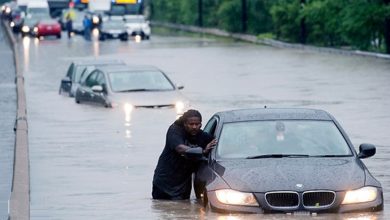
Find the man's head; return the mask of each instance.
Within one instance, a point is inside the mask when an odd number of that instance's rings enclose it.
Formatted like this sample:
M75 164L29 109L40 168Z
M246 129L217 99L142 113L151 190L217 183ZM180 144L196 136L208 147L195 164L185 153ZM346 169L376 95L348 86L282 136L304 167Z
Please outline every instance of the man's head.
M201 123L202 121L202 117L199 111L191 109L191 110L186 111L179 119L182 123L186 132L191 135L193 136L197 134L198 134L202 125Z

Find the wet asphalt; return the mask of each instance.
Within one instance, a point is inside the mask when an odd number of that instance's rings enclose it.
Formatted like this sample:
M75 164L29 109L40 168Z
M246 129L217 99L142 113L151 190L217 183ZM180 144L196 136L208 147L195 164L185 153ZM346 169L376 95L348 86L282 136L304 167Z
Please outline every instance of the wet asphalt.
M183 94L189 99L193 108L201 110L205 121L216 111L240 108L263 107L303 107L324 109L335 116L349 135L356 148L363 142L377 144L377 155L363 161L384 187L385 211L378 213L365 213L342 215L318 215L315 219L388 219L390 177L387 171L390 167L388 160L390 143L389 127L390 91L390 61L386 60L315 53L255 45L203 36L193 37L178 35L154 35L151 40L141 42L97 41L87 42L78 36L72 39L20 39L20 52L25 79L29 129L31 198L31 219L207 219L249 219L253 218L276 219L302 219L306 216L268 215L232 215L216 214L202 208L193 198L189 201L171 202L153 201L150 194L153 171L163 146L166 129L175 119L175 114L169 109L136 109L127 121L122 109L109 109L81 104L76 104L72 98L58 95L59 83L71 61L94 57L122 59L129 64L150 64L161 68L177 83L184 84Z

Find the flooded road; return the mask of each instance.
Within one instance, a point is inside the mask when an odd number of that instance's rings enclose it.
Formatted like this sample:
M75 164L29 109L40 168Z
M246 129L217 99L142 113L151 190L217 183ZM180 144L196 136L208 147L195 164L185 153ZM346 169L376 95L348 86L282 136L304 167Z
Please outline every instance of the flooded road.
M184 84L183 94L190 100L192 107L198 109L203 114L204 124L214 112L231 109L253 107L299 107L324 109L335 116L349 135L356 148L363 142L377 144L377 153L373 158L364 159L365 163L384 188L385 210L376 214L365 213L342 215L318 215L314 219L390 219L390 172L390 140L390 89L390 61L377 59L321 54L214 39L209 37L165 36L154 35L151 40L139 43L114 41L98 42L86 42L80 37L58 40L21 40L20 48L25 79L28 113L30 157L31 203L31 219L221 219L304 219L306 216L270 215L229 215L214 213L202 208L192 196L191 201L172 202L168 201L152 201L151 196L151 185L153 173L158 158L164 146L166 129L176 118L172 109L136 109L127 120L122 109L109 109L75 103L74 99L58 95L59 84L71 61L91 57L123 59L127 64L141 64L154 65L165 71L175 83Z

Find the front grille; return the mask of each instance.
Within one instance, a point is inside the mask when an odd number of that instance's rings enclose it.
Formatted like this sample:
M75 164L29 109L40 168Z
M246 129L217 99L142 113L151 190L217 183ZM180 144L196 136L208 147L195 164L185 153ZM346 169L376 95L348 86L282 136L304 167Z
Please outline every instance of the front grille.
M335 201L335 193L332 191L309 191L303 193L303 205L307 208L319 208L329 206Z
M287 192L284 191L280 192L270 192L265 194L265 197L267 202L271 207L282 208L291 208L298 207L299 203L299 197L298 193L294 192Z

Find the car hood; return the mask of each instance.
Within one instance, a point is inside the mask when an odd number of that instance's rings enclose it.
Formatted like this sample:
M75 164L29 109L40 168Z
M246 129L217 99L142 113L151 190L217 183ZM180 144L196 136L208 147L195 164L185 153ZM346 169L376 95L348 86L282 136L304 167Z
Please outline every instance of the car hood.
M219 173L225 181L232 189L249 192L262 192L282 190L304 191L318 189L340 191L350 189L354 189L364 186L365 176L364 168L358 164L354 157L338 158L315 158L283 158L251 159L222 161L218 162L224 169L223 173Z
M159 106L161 107L171 105L175 105L177 101L187 102L181 93L176 90L172 90L170 91L158 91L132 92L114 93L110 96L110 100L114 103L121 104L128 103L138 107L150 107Z

